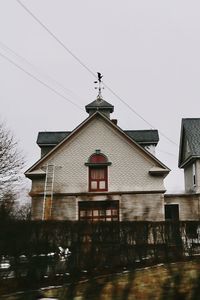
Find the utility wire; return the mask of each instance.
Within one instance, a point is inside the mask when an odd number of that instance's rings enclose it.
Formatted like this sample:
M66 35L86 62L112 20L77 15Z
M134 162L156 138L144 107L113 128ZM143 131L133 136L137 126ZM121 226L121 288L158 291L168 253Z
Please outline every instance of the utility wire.
M152 128L150 129L155 129L155 126L154 126L149 122L145 119L138 113L127 103L115 92L106 84L104 82L104 86L118 99L124 104L135 114L147 124ZM160 135L161 135L170 142L176 146L178 146L177 143L176 143L168 137L161 131L159 129Z
M43 72L42 72L35 66L27 60L27 59L20 55L1 41L0 42L0 47L5 50L10 52L16 56L18 58L24 63L28 64L31 67L36 70L36 72L43 76L44 76L48 79L49 79L54 83L60 87L67 92L71 92L69 93L76 95L76 93L71 90L67 88L61 84L56 80ZM77 95L79 98L81 97Z
M177 161L177 155L174 154L163 150L158 148L157 150L156 148L156 152L159 152L164 153L168 155L173 157L174 159L175 157Z
M77 61L91 74L96 78L97 78L96 74L85 64L67 47L66 46L56 35L49 30L47 26L42 23L29 9L19 0L16 0L31 16L47 31L62 47Z
M44 82L28 71L27 71L22 67L9 58L5 55L0 52L0 56L2 57L10 63L25 73L29 76L34 79L38 82L52 91L56 94L69 102L73 105L77 107L78 109L83 110L81 107L66 97L57 91L49 85Z
M37 22L57 41L72 57L90 73L93 77L97 78L96 74L80 59L58 38L52 31L33 14L20 0L16 0L18 3L20 5L27 11L29 15L31 15L35 20ZM138 113L125 101L111 88L104 82L104 86L119 100L125 105L135 114L141 119L149 126L153 129L155 129L155 126L154 126L150 123ZM177 146L179 146L177 144L163 133L160 130L160 134L166 139L173 144Z
M48 85L39 79L34 75L33 75L17 64L9 58L0 52L0 56L1 56L12 64L19 69L24 72L32 78L34 79L49 89L55 93L59 96L70 102L70 103L74 105L80 109L83 110L82 108L75 103L70 100L64 96ZM157 152L161 152L167 154L171 156L176 157L176 155L165 151L161 149L157 149Z

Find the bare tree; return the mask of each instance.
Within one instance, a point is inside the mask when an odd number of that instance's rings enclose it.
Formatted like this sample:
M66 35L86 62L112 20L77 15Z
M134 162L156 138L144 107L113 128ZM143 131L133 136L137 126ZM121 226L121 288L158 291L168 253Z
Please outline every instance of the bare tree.
M31 220L31 204L32 203L28 202L23 204L22 205L18 203L14 206L14 208L12 212L12 215L15 220Z
M13 208L14 202L16 198L18 186L22 175L22 169L24 165L24 159L18 149L18 145L14 138L12 133L8 130L2 121L0 124L0 213L1 217L5 217L10 215Z

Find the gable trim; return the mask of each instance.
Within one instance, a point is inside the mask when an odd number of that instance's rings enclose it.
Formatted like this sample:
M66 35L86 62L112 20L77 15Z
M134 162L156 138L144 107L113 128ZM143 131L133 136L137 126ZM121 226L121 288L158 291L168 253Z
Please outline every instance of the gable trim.
M170 169L165 165L149 152L128 136L120 127L116 125L109 119L101 113L98 111L93 114L87 118L72 131L71 133L49 152L41 158L26 171L25 174L26 175L32 171L43 162L46 160L54 153L65 143L73 137L93 119L97 116L99 116L103 119L114 129L119 133L133 145L143 153L146 159L148 159L152 160L167 172L169 173Z

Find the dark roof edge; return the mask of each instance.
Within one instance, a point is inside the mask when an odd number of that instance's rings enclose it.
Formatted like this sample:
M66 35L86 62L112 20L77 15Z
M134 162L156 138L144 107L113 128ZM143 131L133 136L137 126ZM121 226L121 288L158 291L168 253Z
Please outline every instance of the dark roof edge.
M198 158L200 158L200 155L192 155L190 156L186 159L186 160L179 164L179 168L183 168L184 167L195 159Z
M136 142L140 144L141 145L157 145L159 141L159 139L158 130L154 130L149 129L145 130L123 130L126 135L127 135ZM59 143L64 139L67 138L65 137L71 133L71 131L40 131L38 134L37 140L36 143L40 146L55 146ZM41 138L40 135L42 135L42 134L46 135L50 134L55 135L65 135L63 134L67 135L63 137L60 141L56 142L49 142L51 143L45 142L40 142ZM149 133L156 133L156 135L154 139L152 136L152 140L146 138L146 141L144 137L143 138L144 141L139 140L139 142L137 137L134 137L134 132L135 134ZM131 134L128 133L133 133L133 137Z
M180 137L179 148L179 152L178 163L178 167L181 168L182 168L181 166L182 162L182 158L181 160L182 156L183 141L183 130L184 132L183 123L183 119L182 117L181 126Z
M43 134L47 135L50 134L52 135L60 133L58 134L61 135L68 135L72 132L70 131L39 131L37 137L36 143L39 145L45 144L46 146L46 143L41 143L40 140L40 135ZM52 143L50 144L54 144L56 143ZM64 136L63 138L65 138Z
M55 146L59 143L53 143L49 144L45 143L36 143L40 146Z
M106 121L119 132L125 137L139 149L147 156L147 158L151 159L163 168L168 170L169 173L171 171L170 168L169 168L157 158L144 148L141 146L135 141L128 136L120 127L116 125L108 118L98 111L95 112L95 113L91 115L82 122L65 138L49 152L37 161L26 171L25 170L25 175L32 170L37 166L44 161L53 153L64 143L69 139L86 124L98 115Z

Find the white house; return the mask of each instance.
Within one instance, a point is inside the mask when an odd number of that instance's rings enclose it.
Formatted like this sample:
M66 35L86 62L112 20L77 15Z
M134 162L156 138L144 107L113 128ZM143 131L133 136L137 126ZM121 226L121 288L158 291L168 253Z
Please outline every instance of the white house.
M25 175L32 180L32 186L30 194L32 198L32 219L37 220L43 219L66 220L114 221L119 220L164 220L164 197L165 189L163 180L170 170L154 156L154 149L158 142L158 130L129 130L125 131L117 125L117 121L111 119L110 115L115 108L98 95L97 99L85 107L89 116L71 132L67 131L59 132L39 132L37 143L41 149L41 158L30 168L26 171Z

